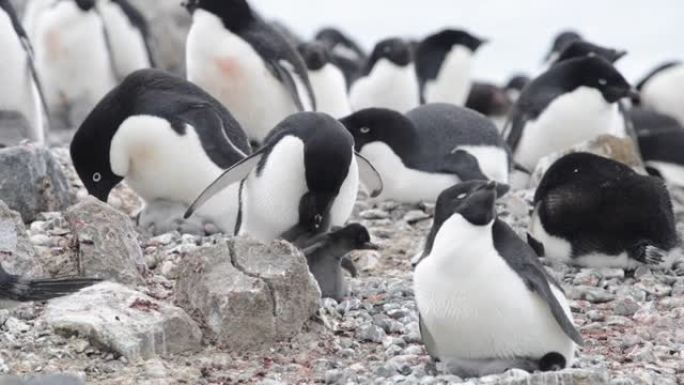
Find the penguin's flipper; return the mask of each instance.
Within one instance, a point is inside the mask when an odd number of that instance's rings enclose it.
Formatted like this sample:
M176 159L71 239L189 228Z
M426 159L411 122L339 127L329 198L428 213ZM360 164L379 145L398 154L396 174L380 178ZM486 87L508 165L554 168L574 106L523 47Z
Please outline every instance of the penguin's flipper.
M517 273L529 289L538 294L540 298L546 302L556 320L567 336L579 345L583 345L583 339L561 305L551 289L551 285L555 286L562 292L560 285L543 267L533 249L517 236L515 232L503 222L497 219L494 224L492 233L495 248L511 269Z
M184 215L184 219L188 219L195 211L215 195L229 186L233 184L241 181L249 175L249 173L257 167L263 156L264 150L262 149L239 162L229 169L225 171L213 182L208 186L190 206Z
M371 163L364 157L358 153L355 153L357 161L359 172L359 176L362 182L370 192L370 196L374 198L380 195L383 189L383 182L381 177L379 173Z
M529 233L527 233L527 242L530 247L534 250L538 257L544 257L545 255L545 248L543 244L536 239Z
M352 259L347 255L346 255L342 257L341 262L341 267L348 271L354 279L355 278L359 276L358 271Z
M12 300L21 302L32 301L42 301L71 294L77 292L82 289L93 285L102 281L101 279L89 278L71 278L49 279L37 279L33 280L27 279L19 278L13 282L9 288L3 287L2 292Z
M422 320L420 313L419 314L419 327L422 340L425 346L428 353L433 360L438 361L439 359L437 350L435 342L433 337L426 326Z
M485 176L480 167L476 157L464 150L460 149L455 149L443 159L440 171L451 174L455 174L461 181L480 180L488 180L487 176Z
M300 94L295 80L291 72L284 67L285 62L281 61L271 61L267 61L267 65L271 72L276 78L279 81L284 85L294 102L298 111L301 112L306 110Z

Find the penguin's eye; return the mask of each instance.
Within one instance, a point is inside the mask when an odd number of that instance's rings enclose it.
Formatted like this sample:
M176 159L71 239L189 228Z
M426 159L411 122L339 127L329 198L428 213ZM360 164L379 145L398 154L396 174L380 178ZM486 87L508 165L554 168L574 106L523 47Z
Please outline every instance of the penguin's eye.
M93 182L97 183L101 181L102 177L100 173L99 172L95 172L92 176L92 178Z
M598 81L599 85L603 86L607 85L607 80L605 79L599 79Z
M574 168L573 173L578 173L579 171L579 169L575 169Z
M360 130L361 133L364 134L368 134L370 132L370 128L366 127L361 127Z
M465 199L463 198L467 197L468 194L466 193L462 193L460 194L456 197L456 198L460 200Z

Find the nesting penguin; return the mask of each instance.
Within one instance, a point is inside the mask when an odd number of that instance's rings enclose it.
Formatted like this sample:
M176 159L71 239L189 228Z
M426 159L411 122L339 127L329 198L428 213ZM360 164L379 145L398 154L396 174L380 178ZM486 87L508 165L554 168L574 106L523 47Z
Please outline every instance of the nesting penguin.
M491 179L501 183L507 183L511 166L510 152L491 121L477 112L462 107L446 104L428 104L409 111L406 115L387 109L367 109L359 111L341 120L354 137L355 148L375 166L383 180L383 192L377 199L390 199L408 203L415 203L423 201L434 202L441 191L461 181L477 179Z
M147 203L161 199L184 204L186 209L203 188L223 172L249 155L250 149L247 137L231 114L215 99L194 84L161 71L148 69L134 72L100 101L77 131L71 144L71 156L75 168L89 193L106 202L111 189L123 180ZM209 202L206 206L206 216L225 232L231 233L238 214L238 187L234 186L221 192L220 199Z
M411 47L407 41L397 38L391 38L378 42L366 64L363 76L352 85L350 91L350 98L352 109L356 111L366 108L386 108L395 110L403 113L419 105L419 93L418 84Z
M301 247L307 259L308 266L318 283L322 293L322 297L328 297L340 301L349 294L349 288L344 276L343 269L348 271L352 277L357 277L358 273L356 267L348 254L355 250L377 250L378 246L372 243L368 230L362 225L353 223L343 228L334 230L327 234L323 234L306 241Z
M305 112L291 115L276 126L266 138L262 147L252 155L225 172L206 188L187 211L186 218L218 193L233 186L240 186L239 202L240 206L239 219L235 229L236 234L246 234L265 242L278 238L297 243L304 239L328 231L331 227L343 225L351 214L357 196L360 178L375 197L382 191L382 180L369 162L354 152L354 139L337 120L323 113Z
M351 108L347 92L347 85L344 74L331 60L330 54L327 48L321 43L313 42L311 43L303 43L298 46L298 50L305 62L308 70L308 74L317 104L317 111L326 113L336 118L340 118L351 114Z
M642 157L651 175L657 175L669 182L684 187L684 151L684 126L674 118L649 109L641 108L634 108L629 110L629 118L633 122L637 135L639 147Z
M307 73L306 66L295 47L291 46L285 38L252 10L246 0L191 0L186 4L194 19L188 35L186 50L188 79L206 90L229 109L253 141L261 142L273 127L286 117L298 111L310 111L315 109L315 101Z
M462 106L466 103L471 87L472 60L475 53L485 41L463 30L446 29L427 37L418 44L416 51L416 66L420 87L421 103L433 103L442 102Z
M599 57L584 57L567 60L556 64L525 87L512 110L504 134L517 162L529 170L534 169L540 159L551 153L564 150L575 144L606 134L622 137L626 136L624 120L619 103L623 98L634 96L636 92L611 63Z
M561 369L572 365L577 344L582 344L582 338L573 324L571 312L561 287L539 262L536 253L506 224L496 217L495 200L502 192L494 181L470 181L451 187L440 194L435 210L435 220L427 239L422 257L415 268L413 280L422 338L430 355L444 363L450 371L464 378L482 376L516 368L532 372Z
M671 62L659 66L646 76L636 87L640 92L640 101L643 107L655 110L660 113L669 115L675 118L684 126L684 63L678 62Z
M574 153L565 156L554 163L545 174L535 194L534 209L529 229L530 241L541 255L573 265L595 267L613 267L634 268L641 264L671 264L668 252L679 244L670 196L663 182L658 178L640 175L624 164L589 153Z
M45 118L46 111L40 81L34 63L33 52L27 35L21 24L13 7L9 0L0 0L0 49L3 53L3 59L0 64L0 118L2 125L0 132L0 146L12 146L26 139L42 144L45 140L46 125Z

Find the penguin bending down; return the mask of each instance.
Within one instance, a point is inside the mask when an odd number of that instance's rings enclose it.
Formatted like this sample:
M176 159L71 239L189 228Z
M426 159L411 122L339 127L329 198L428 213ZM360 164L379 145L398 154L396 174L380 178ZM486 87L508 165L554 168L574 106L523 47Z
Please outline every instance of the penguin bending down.
M529 170L533 170L541 158L549 154L567 149L578 143L592 139L603 134L609 134L620 137L626 136L624 121L624 117L620 111L619 100L635 95L630 85L611 63L599 57L584 57L567 60L555 65L524 88L512 111L504 134L517 162Z
M97 105L77 131L71 144L71 155L76 171L90 194L106 202L111 189L123 180L147 203L159 200L184 203L186 209L203 188L229 168L249 155L250 149L246 136L235 119L219 102L194 84L161 71L148 69L135 72L129 76ZM238 186L232 186L222 192L219 198L208 203L201 215L212 220L224 232L232 232L238 213Z
M422 338L430 355L446 364L450 371L464 378L492 374L515 368L531 371L559 370L572 365L576 344L583 344L582 338L573 323L571 313L561 287L539 262L535 253L507 224L497 218L494 201L502 192L494 181L470 181L452 187L444 191L437 200L434 223L426 242L423 254L414 271L414 289L419 315Z
M672 116L679 121L681 125L684 125L684 63L676 62L671 62L660 66L654 70L643 80L638 84L637 88L640 92L640 102L644 107L652 109L660 113Z
M358 79L352 86L350 90L350 98L352 109L356 111L366 108L386 108L395 110L403 113L419 105L419 95L418 80L416 75L412 51L408 42L398 38L392 38L378 42L365 66L364 76Z
M684 144L684 125L680 124L675 118L644 108L634 108L629 111L629 118L633 123L637 134L639 147L643 159L650 174L660 176L668 182L680 186L684 186Z
M672 205L667 189L661 180L653 177L640 175L624 164L589 153L574 153L557 160L545 174L535 194L534 209L530 225L530 241L538 252L550 258L577 266L634 268L642 264L670 264L669 251L679 245Z
M377 199L390 199L408 203L415 203L423 201L434 202L441 191L461 181L477 179L492 179L501 183L507 183L511 166L510 152L493 123L481 114L465 108L446 104L428 104L409 111L405 116L389 109L367 109L359 111L341 120L354 137L355 149L375 166L383 179L383 192Z
M314 42L299 44L298 50L305 62L308 70L308 74L317 104L317 111L326 113L336 118L340 118L351 114L351 108L347 92L347 84L343 73L331 60L330 54L327 48L321 43Z
M316 110L315 100L308 76L306 66L295 47L291 46L286 39L269 24L264 21L253 11L245 0L190 0L187 7L193 15L193 22L187 38L187 65L188 79L206 90L228 108L245 130L252 141L261 142L273 127L286 117L296 112Z
M0 119L2 125L0 132L0 147L15 145L26 139L42 144L45 140L46 122L44 121L46 110L38 75L35 68L33 54L29 39L24 30L10 1L6 0L0 0L0 49L3 53L3 58L0 62Z
M266 242L280 237L295 244L302 240L327 231L334 226L342 226L350 216L357 196L360 176L373 197L379 195L382 189L382 180L368 161L354 152L353 138L340 123L328 115L320 113L307 112L291 115L276 126L266 138L261 149L222 174L193 203L186 214L186 219L208 200L225 189L240 186L240 215L234 234L245 234Z
M316 41L322 43L328 50L331 56L331 60L344 74L348 89L363 74L364 66L367 60L367 55L356 42L337 29L333 28L324 28L317 33L315 37Z
M472 59L474 54L485 41L470 34L465 31L448 29L427 37L418 46L416 50L416 66L420 87L421 103L448 103L460 106L465 106L472 84L471 74L472 70Z

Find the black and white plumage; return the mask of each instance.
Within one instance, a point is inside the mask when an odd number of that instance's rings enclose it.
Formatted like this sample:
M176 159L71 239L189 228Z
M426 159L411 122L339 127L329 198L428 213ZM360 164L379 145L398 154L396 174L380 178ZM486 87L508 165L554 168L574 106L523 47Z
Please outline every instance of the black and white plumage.
M326 46L321 43L315 42L303 43L298 46L298 50L307 66L308 74L317 103L317 111L326 113L336 118L340 118L351 114L351 108L347 91L347 83L343 72L333 61L331 54Z
M558 57L572 42L584 40L578 32L570 30L566 30L561 32L557 34L548 53L546 55L544 59L545 63L552 63L556 61Z
M630 85L611 63L599 57L584 57L564 61L553 66L525 87L513 108L504 134L517 162L527 169L534 169L541 158L549 154L567 149L573 145L596 137L602 134L610 134L620 137L626 136L624 120L618 101L635 94Z
M202 190L225 170L250 155L250 148L245 134L230 113L215 99L195 85L161 71L148 69L134 72L99 102L77 131L71 144L71 155L75 168L89 193L105 202L111 189L124 179L128 185L147 202L162 199L189 205ZM207 217L215 219L215 223L225 232L231 232L235 224L238 209L237 200L238 188L234 187L223 192L220 200L207 205Z
M568 44L564 50L558 55L554 62L557 63L574 58L593 56L600 57L612 63L616 62L627 54L627 51L605 47L582 40L577 40Z
M634 108L629 111L629 118L633 122L637 135L639 147L643 159L646 164L648 170L670 182L680 186L684 186L684 151L684 126L674 118L649 109L641 108Z
M282 120L295 112L315 110L315 101L305 65L295 47L291 46L285 38L251 9L246 0L190 0L187 6L193 15L193 23L188 35L186 51L188 79L202 87L226 106L234 115L252 140L262 141L271 129Z
M187 218L216 194L231 186L240 186L240 217L235 229L235 234L246 234L263 241L268 241L279 238L294 242L325 232L331 227L343 225L351 214L356 199L360 177L375 197L382 191L382 181L373 168L364 158L354 153L353 138L338 121L326 114L309 112L293 114L278 124L264 140L264 144L258 151L222 174L196 199L186 214Z
M485 41L462 30L447 29L426 37L416 48L416 71L419 79L421 102L426 103L448 103L461 106L465 105L471 88L472 59L474 54Z
M464 378L502 372L514 367L529 371L559 369L572 366L576 344L582 344L582 338L573 324L571 312L561 287L539 262L533 249L517 236L509 226L496 217L495 200L502 192L494 181L470 181L451 187L440 194L435 210L435 221L426 241L423 256L414 270L414 289L420 320L421 336L431 356L445 363L450 370Z
M428 104L409 111L406 115L387 109L367 109L359 111L341 120L354 137L356 149L376 167L383 179L384 189L378 199L391 199L403 202L435 201L440 192L460 181L476 179L491 179L507 184L511 167L510 152L494 125L489 119L474 111L448 104Z
M680 124L684 125L684 92L684 63L680 62L669 62L659 66L648 74L637 86L640 93L640 102L643 107L655 110L660 113L669 115L678 120Z
M0 62L0 119L2 126L0 130L0 146L7 146L14 145L26 139L39 143L44 143L47 124L45 121L46 112L44 99L40 82L34 63L33 51L27 35L18 18L14 8L9 0L0 0L0 49L4 58Z
M607 266L632 268L644 263L651 264L670 263L667 253L679 244L670 196L663 182L657 178L640 175L624 164L589 153L574 153L561 158L549 168L536 191L534 201L535 210L531 219L530 232L532 243L549 258L580 266Z
M359 77L363 75L364 65L367 60L367 54L354 40L336 28L328 27L320 30L315 36L315 40L326 46L330 53L332 62L343 71L348 87L350 87Z

